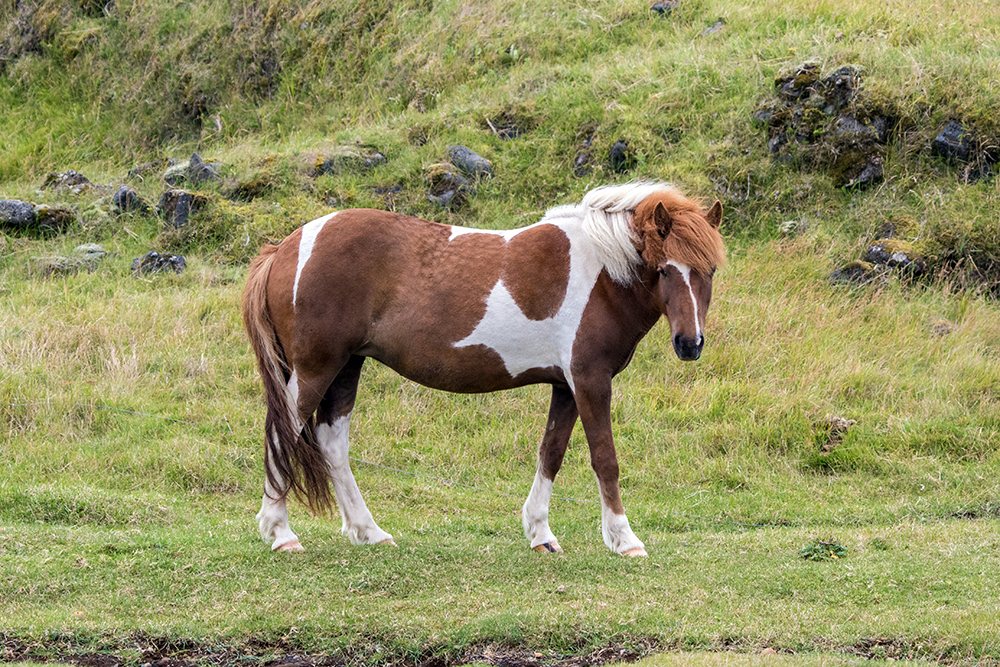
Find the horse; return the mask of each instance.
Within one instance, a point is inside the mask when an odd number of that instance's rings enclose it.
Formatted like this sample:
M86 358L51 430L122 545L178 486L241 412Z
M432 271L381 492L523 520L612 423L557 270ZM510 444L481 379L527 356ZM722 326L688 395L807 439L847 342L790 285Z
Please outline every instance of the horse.
M522 509L522 525L533 550L545 552L563 551L547 520L553 485L577 419L582 422L601 499L602 537L609 550L627 556L646 556L645 545L632 531L621 500L610 412L613 377L628 365L639 342L663 315L667 317L677 358L696 361L702 352L714 271L725 261L719 201L707 210L669 183L642 181L599 187L587 192L580 203L551 207L537 223L522 228L499 231L451 226L380 210L352 209L334 212L305 224L277 245L265 245L250 266L241 305L244 322L258 365L266 397L264 494L257 518L260 535L278 551L299 551L304 548L289 525L286 501L290 491L316 513L332 510L331 482L344 533L352 544L396 544L391 534L376 525L350 469L348 435L363 363L369 356L422 386L459 393L493 392L538 383L551 385L551 401L533 483Z

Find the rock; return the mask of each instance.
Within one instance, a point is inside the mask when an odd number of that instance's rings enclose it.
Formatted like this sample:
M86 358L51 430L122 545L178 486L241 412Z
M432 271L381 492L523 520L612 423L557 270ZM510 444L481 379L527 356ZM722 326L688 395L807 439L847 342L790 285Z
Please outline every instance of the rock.
M857 260L848 263L831 273L829 277L830 281L836 284L850 284L861 285L870 283L875 279L876 275L874 266L867 262Z
M168 167L164 172L162 177L164 181L173 186L179 185L186 181L188 172L189 164L188 160L183 162L175 162Z
M186 266L186 259L182 256L165 253L161 254L154 251L150 251L146 255L135 258L130 266L133 273L139 276L157 273L168 270L178 274L182 272Z
M126 185L122 185L115 193L112 197L112 206L115 211L121 213L127 213L131 212L135 213L148 214L151 210L147 203L141 198L135 190Z
M881 182L884 177L883 159L879 156L871 156L857 162L849 168L842 171L845 175L852 174L842 186L848 189L865 189ZM839 166L835 164L834 166L835 170Z
M387 158L380 152L370 146L358 145L345 145L336 147L325 153L307 153L304 159L310 167L306 169L314 178L326 174L332 175L342 170L370 170L387 163Z
M932 335L940 337L950 334L954 329L954 325L948 320L941 318L937 318L931 322L930 331Z
M804 232L808 226L805 221L799 220L789 220L778 224L778 229L780 236L787 238L796 236Z
M212 165L203 161L197 153L193 153L189 161L186 176L188 181L195 185L205 182L219 180L220 176Z
M96 187L83 175L73 170L70 170L62 174L53 172L48 173L45 180L42 185L42 189L53 189L60 192L68 192L75 195L80 195Z
M166 221L171 228L182 228L187 223L190 216L203 208L209 202L208 198L200 194L181 189L169 189L162 194L157 207L158 212Z
M819 78L819 66L813 63L805 63L795 74L780 77L775 80L775 88L779 96L786 101L795 102L808 97L812 92L812 88Z
M454 169L453 165L445 163L430 166L425 178L429 186L428 199L445 209L456 210L460 208L466 203L471 190L471 186L468 180Z
M636 160L634 154L630 151L626 140L619 140L612 146L609 157L609 165L611 170L616 173L621 173L632 169L635 165Z
M198 185L205 182L221 180L216 167L217 163L213 161L204 161L197 153L193 153L190 159L182 161L170 160L166 161L171 165L164 172L162 177L164 181L173 186L179 186L185 183L189 183L193 185Z
M703 30L700 34L703 36L707 36L715 33L721 30L726 24L725 19L719 18L713 25Z
M487 176L493 176L492 165L489 161L467 147L460 145L452 145L447 148L450 161L453 165L467 176L478 179Z
M99 260L108 254L104 248L98 244L93 243L91 244L85 244L78 246L74 249L74 254L81 257L86 260Z
M101 259L108 253L99 245L95 244L88 244L75 247L72 256L53 256L41 258L36 261L34 270L45 277L73 275L82 270L94 271Z
M829 115L833 115L845 109L854 97L860 82L860 69L849 65L836 70L819 81L818 91L824 102L823 111Z
M669 16L671 12L679 6L681 0L667 0L665 1L657 2L650 7L650 10L664 17Z
M884 265L888 267L901 269L915 276L923 275L926 271L926 261L914 252L912 244L894 239L882 239L869 246L866 250L863 260L870 263Z
M875 126L869 126L860 122L855 118L851 116L841 116L836 119L833 127L834 133L838 136L852 135L863 138L879 139L879 132ZM884 133L884 118L882 124Z
M820 444L820 451L823 453L830 453L836 446L840 444L847 432L856 424L856 420L847 419L837 416L828 416L818 425L822 433L821 437L825 437L825 441Z
M76 222L77 218L75 211L66 207L52 206L43 204L34 206L35 220L36 227L42 231L59 233L64 231L72 224Z
M963 163L969 161L973 154L972 137L967 131L962 124L956 121L950 121L932 142L932 152L950 161Z
M35 213L33 205L27 202L16 200L0 200L0 227L7 228L19 231L26 230L33 226L35 221Z

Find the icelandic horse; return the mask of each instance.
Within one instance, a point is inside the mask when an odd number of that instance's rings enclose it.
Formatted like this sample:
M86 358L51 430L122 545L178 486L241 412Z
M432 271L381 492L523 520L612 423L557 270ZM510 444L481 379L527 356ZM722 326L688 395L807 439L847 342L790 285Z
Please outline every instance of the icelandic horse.
M552 488L577 418L582 422L600 491L603 541L613 552L630 556L647 555L625 514L619 490L619 467L613 441L610 411L613 377L627 366L639 342L663 314L668 319L675 353L683 361L700 357L714 271L725 261L719 201L708 210L661 182L635 182L592 189L579 204L553 207L534 225L500 232L451 226L379 210L341 210L309 222L275 246L265 246L252 263L242 299L242 313L266 392L265 451L266 482L258 522L261 536L277 551L303 549L289 525L286 502L290 490L317 513L331 508L330 481L342 519L342 531L353 544L394 543L392 536L375 523L348 465L348 433L362 366L369 356L417 383L450 392L493 392L541 382L552 385L551 404L532 486L522 509L523 528L533 550L562 552L547 520Z

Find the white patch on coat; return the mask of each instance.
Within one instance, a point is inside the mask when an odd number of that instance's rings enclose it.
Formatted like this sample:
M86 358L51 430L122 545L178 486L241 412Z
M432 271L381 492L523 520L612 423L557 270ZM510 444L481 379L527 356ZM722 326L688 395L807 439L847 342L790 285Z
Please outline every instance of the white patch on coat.
M668 260L665 265L671 266L678 271L688 288L693 306L694 320L696 332L696 337L700 337L702 333L700 327L698 309L698 303L692 288L690 277L691 268L673 260Z
M293 289L293 294L292 305L296 305L297 293L302 272L312 253L316 239L326 222L333 218L339 212L335 212L314 220L303 226L298 250L297 265Z
M337 502L342 518L342 532L354 545L379 543L392 540L392 536L377 525L367 507L351 471L348 454L349 444L350 414L338 418L331 424L319 424L315 431L317 439L327 464L334 489Z
M483 344L498 353L512 378L532 368L558 367L562 370L570 389L574 390L571 368L573 346L583 313L603 265L577 220L560 216L553 220L547 215L539 224L553 224L566 234L570 242L570 264L567 288L563 302L554 316L541 320L530 320L522 311L501 279L494 286L487 298L485 314L470 334L453 345L457 348Z
M522 522L526 537L530 540L532 548L543 544L557 542L557 539L549 528L548 519L549 506L552 494L553 481L545 477L539 468L536 473L532 487L522 509Z

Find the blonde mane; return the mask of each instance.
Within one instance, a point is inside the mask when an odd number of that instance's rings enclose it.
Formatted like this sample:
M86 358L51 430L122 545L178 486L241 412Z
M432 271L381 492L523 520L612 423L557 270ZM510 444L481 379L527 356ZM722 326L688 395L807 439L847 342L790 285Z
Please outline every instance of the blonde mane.
M661 182L639 181L618 185L602 186L588 192L579 205L583 216L582 227L590 238L610 277L619 284L628 284L635 276L639 265L655 266L666 258L687 265L697 272L708 275L726 260L721 234L707 220L701 204L686 197L674 186ZM670 217L671 227L666 235L656 227L654 210L661 203Z

